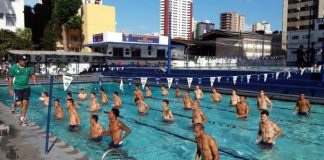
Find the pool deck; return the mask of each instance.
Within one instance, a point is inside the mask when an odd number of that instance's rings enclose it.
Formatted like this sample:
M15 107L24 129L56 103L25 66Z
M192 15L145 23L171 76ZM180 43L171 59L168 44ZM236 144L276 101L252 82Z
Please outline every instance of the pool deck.
M49 154L45 154L45 148L44 150L45 142L45 130L37 125L33 122L30 122L28 126L24 127L18 124L18 120L19 114L12 114L5 105L0 102L0 126L9 126L9 133L3 130L0 134L0 159L3 160L12 159L35 160L56 160L60 159L65 160L89 160L89 157L86 156L72 147L68 145L54 135L50 135L49 141L49 148L51 148ZM27 113L32 112L30 109ZM18 155L18 158L15 156Z

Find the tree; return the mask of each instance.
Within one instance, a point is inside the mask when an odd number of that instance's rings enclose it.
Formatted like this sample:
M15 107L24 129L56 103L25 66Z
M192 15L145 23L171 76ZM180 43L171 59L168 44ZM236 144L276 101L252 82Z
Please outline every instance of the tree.
M66 24L71 18L77 14L79 9L82 4L82 1L80 0L56 0L55 2L54 11L55 23L59 25L61 28L62 37L63 41L64 50L68 52L67 43Z
M4 60L6 59L8 54L8 50L16 49L17 50L28 50L32 49L32 45L31 41L20 37L16 35L17 34L11 31L1 29L0 32L0 61Z
M16 35L21 38L28 41L31 41L32 37L32 30L29 28L23 28L25 29L18 28L16 31Z

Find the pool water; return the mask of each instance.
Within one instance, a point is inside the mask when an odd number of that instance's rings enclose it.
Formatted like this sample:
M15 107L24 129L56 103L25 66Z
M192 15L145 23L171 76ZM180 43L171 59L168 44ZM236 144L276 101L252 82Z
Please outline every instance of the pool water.
M312 115L308 118L300 117L292 113L295 103L293 102L286 102L273 100L273 109L270 114L270 118L279 125L283 131L283 135L277 139L275 146L272 150L264 150L255 144L256 137L258 130L259 115L260 113L256 108L256 98L247 98L247 102L250 106L250 112L248 120L240 120L236 118L235 108L229 106L229 95L223 95L223 100L218 103L212 103L210 97L210 93L205 92L201 107L207 117L208 122L205 127L205 131L216 139L219 147L221 159L314 159L321 159L324 155L324 131L323 133L324 126L323 122L324 118L324 106L316 105L312 106ZM124 86L125 93L120 93L123 103L120 120L132 130L131 134L125 139L122 149L128 157L136 159L152 159L156 160L177 159L181 160L188 159L194 159L196 150L196 145L194 142L194 137L193 130L190 126L192 112L182 109L182 99L175 98L175 90L171 88L169 96L162 97L159 87L151 87L153 98L144 100L150 105L149 114L145 116L138 115L136 106L133 101L133 93L135 86ZM87 109L89 105L89 99L81 103L78 110L81 118L81 130L77 133L72 133L68 131L68 115L65 104L66 93L63 89L63 84L58 85L54 85L53 94L54 99L60 98L62 106L65 112L65 118L62 120L56 120L52 117L50 132L59 137L67 143L73 146L93 159L100 159L101 155L107 150L108 145L111 141L111 137L105 137L102 143L89 142L87 133L90 123L90 113ZM40 126L46 129L47 109L37 100L42 91L48 91L48 85L32 86L32 93L31 100L27 115L27 119L32 120ZM162 122L162 99L168 99L170 102L169 106L175 117L175 123L171 124L166 124ZM69 89L73 94L74 100L81 87L87 88L88 96L92 90L97 93L98 102L100 102L100 97L98 91L98 84L71 84ZM99 114L99 121L107 131L108 125L108 115L102 112L111 110L111 100L108 105L101 106L101 111ZM120 92L118 83L105 82L103 86L112 101L112 93L116 91ZM13 102L11 97L6 94L0 99L3 103L9 106ZM7 93L7 87L1 87L0 92ZM54 118L54 107L52 113ZM191 95L193 98L193 91Z

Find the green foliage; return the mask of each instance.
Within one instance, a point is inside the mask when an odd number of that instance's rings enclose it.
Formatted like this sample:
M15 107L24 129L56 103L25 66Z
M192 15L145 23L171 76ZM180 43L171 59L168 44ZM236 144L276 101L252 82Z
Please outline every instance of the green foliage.
M46 27L43 38L41 40L40 45L41 45L43 50L55 50L56 46L56 42L58 33L58 28L56 24L52 21L50 21L48 26Z
M75 16L70 17L69 21L65 24L65 27L68 29L81 29L82 27L83 22L82 21L82 17L78 15L73 15Z
M23 28L25 29L18 28L16 31L16 35L21 38L25 40L31 41L32 37L32 30L29 28Z
M0 32L0 61L4 59L2 58L7 58L8 50L28 50L32 49L32 45L31 41L20 37L16 35L17 34L11 31L1 29Z
M80 0L56 0L55 3L54 11L54 15L56 22L58 25L62 25L68 22L72 16L75 16L78 12L78 11L82 4L82 1Z

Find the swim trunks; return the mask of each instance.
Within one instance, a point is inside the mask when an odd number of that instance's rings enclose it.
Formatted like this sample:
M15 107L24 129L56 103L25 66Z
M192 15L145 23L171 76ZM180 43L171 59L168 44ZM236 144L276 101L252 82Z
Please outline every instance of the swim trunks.
M119 144L114 144L114 143L112 140L111 143L109 145L109 149L117 149L121 147L123 145Z
M79 130L79 125L69 125L69 129L71 132L75 132Z
M90 138L90 141L95 142L101 142L102 140L102 136L99 136L95 138Z
M273 145L273 143L263 142L265 141L260 141L259 146L260 144L263 149L272 149Z
M298 115L303 116L308 116L308 113L306 112L298 112Z

